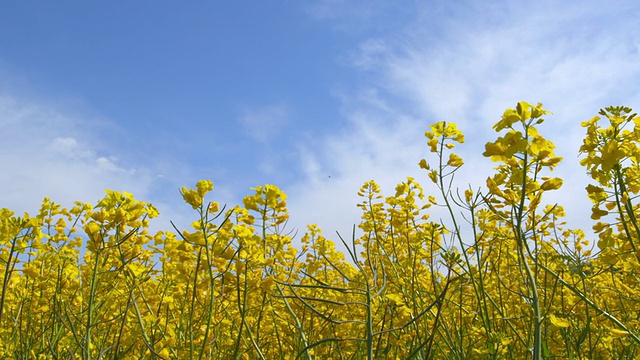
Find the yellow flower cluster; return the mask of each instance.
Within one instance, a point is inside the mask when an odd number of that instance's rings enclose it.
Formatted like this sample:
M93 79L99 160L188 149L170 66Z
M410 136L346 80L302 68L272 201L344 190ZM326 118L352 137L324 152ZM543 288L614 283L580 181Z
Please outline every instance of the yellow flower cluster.
M640 262L637 194L640 190L640 122L628 107L613 107L600 111L609 123L601 128L599 116L582 124L588 131L580 151L587 156L581 161L595 182L586 187L586 195L593 201L594 241L583 230L566 228L562 206L544 202L545 192L561 189L562 179L549 175L562 159L554 154L554 144L542 136L537 128L549 112L539 105L520 102L496 123L497 139L486 144L484 155L499 164L482 189L458 191L453 186L455 174L465 163L453 150L465 137L454 123L436 122L425 134L432 159L418 163L427 173L429 190L413 177L397 185L390 197L373 181L366 182L359 191L362 218L349 240L337 235L347 251L343 253L313 224L295 241L286 227L289 216L285 194L274 185L259 186L237 206L227 208L207 199L214 183L203 179L193 188L181 188L182 199L198 214L189 229L149 233L149 222L159 214L154 207L128 193L108 190L98 204L76 203L70 210L45 198L37 215L18 216L7 209L0 209L0 358L37 359L431 359L506 359L541 358L627 359L640 357ZM432 207L444 208L447 219L433 219Z

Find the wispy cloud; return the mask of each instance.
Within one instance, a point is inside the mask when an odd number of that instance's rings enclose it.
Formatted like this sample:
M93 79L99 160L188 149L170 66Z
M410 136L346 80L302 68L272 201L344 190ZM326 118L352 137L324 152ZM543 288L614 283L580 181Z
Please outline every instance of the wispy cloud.
M45 196L66 206L72 205L74 200L93 202L103 197L105 188L130 191L141 197L148 196L153 176L147 169L128 166L119 161L118 156L99 144L104 144L104 140L90 130L92 118L85 115L75 114L67 108L58 109L53 105L21 95L17 96L4 92L0 96L0 131L2 138L0 145L0 186L3 190L0 196L0 206L20 212L26 211L33 212L37 210L41 201Z
M480 187L493 166L481 156L484 143L495 138L490 126L497 121L505 108L514 106L517 101L543 102L554 114L540 130L558 145L557 153L566 159L556 172L565 179L565 187L547 200L560 203L567 207L571 226L589 228L589 202L584 195L586 176L578 163L577 154L583 133L579 123L596 115L598 108L613 104L635 105L640 89L636 85L640 70L637 35L640 27L633 19L638 10L621 3L603 10L594 2L578 8L564 3L546 2L524 8L513 6L495 7L483 5L452 7L448 16L435 22L426 21L433 15L428 8L416 12L414 19L401 31L367 39L352 56L353 67L372 76L372 81L360 84L375 102L362 101L345 105L345 116L349 122L344 134L329 136L319 145L305 149L304 161L314 165L307 167L307 176L292 193L292 205L301 218L318 220L329 232L343 230L359 220L355 193L364 180L372 178L384 183L388 195L393 189L390 184L402 180L405 175L421 176L426 187L429 181L424 174L417 173L417 159L427 154L422 135L428 124L441 120L458 122L467 135L468 143L458 151L468 163L458 176L458 186L466 187L467 182ZM331 174L331 179L317 175Z
M170 221L174 221L180 228L187 228L195 218L189 206L182 203L178 190L180 186L194 186L186 181L198 178L192 174L194 170L179 164L168 163L170 159L154 159L150 161L123 161L118 157L127 154L127 150L118 148L122 144L111 144L96 128L118 127L103 119L93 118L68 106L56 105L51 99L45 100L41 97L17 96L6 92L0 93L0 162L0 208L7 208L19 214L23 212L36 213L44 197L48 197L65 207L71 207L76 200L94 204L105 195L104 190L109 189L131 192L137 199L153 203L161 212L160 217L151 223L152 230L171 230ZM225 203L236 199L224 187L216 189L215 197ZM102 122L97 127L93 122Z
M575 223L588 217L589 202L582 195L586 180L576 158L583 132L578 123L595 115L598 108L613 104L636 105L640 89L636 84L640 74L638 6L629 1L615 1L604 8L599 1L581 2L580 6L553 1L520 4L476 2L449 3L412 1L398 6L382 0L364 3L326 0L311 6L312 17L348 33L348 39L363 39L341 58L358 74L338 85L345 125L339 129L333 121L326 124L338 129L326 136L304 131L293 133L297 103L280 102L244 109L236 121L247 137L233 151L252 151L260 156L237 156L250 159L235 168L191 163L169 150L143 158L126 153L132 146L113 143L102 133L121 133L126 130L71 107L31 96L28 91L17 92L5 86L0 89L0 187L0 206L19 211L35 211L44 195L64 204L77 200L96 202L107 188L126 190L159 206L167 218L188 226L189 209L181 206L177 187L192 185L207 172L218 185L212 197L230 205L250 190L219 180L234 171L286 182L293 225L301 230L305 223L317 222L331 237L336 230L347 234L360 217L356 192L364 182L375 178L389 195L397 183L410 176L420 179L429 193L435 190L416 163L428 154L423 134L429 124L441 120L458 122L468 141L457 150L467 162L457 178L459 187L482 186L493 165L481 156L485 142L496 138L490 127L506 109L519 101L543 102L554 114L540 130L555 142L565 162L556 172L565 179L565 189L548 199L566 204ZM361 83L351 88L355 78Z
M253 109L246 109L239 120L245 133L250 137L255 140L265 143L274 138L288 123L291 115L291 110L288 105L280 103Z
M363 200L357 196L358 189L368 180L375 180L388 192L393 191L395 185L410 176L417 177L421 176L417 164L424 154L424 142L420 135L426 128L426 123L407 116L390 107L372 90L365 90L353 98L345 98L345 115L349 120L348 125L339 133L323 139L311 146L300 146L300 165L304 172L302 181L298 182L289 189L292 226L302 231L307 223L318 223L332 239L337 231L350 237L352 226L359 221L360 211L356 205Z

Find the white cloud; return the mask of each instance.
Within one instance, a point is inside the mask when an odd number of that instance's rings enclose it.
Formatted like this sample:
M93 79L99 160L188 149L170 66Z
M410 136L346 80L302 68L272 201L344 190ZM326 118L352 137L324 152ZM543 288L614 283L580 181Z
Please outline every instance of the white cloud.
M344 134L335 134L324 139L322 143L304 149L307 176L291 193L291 208L301 223L318 221L330 236L337 230L344 232L359 221L356 191L367 179L379 180L386 194L392 194L394 184L408 175L420 177L426 187L430 181L417 168L417 159L426 155L423 133L428 124L441 120L458 122L469 142L459 152L467 163L456 179L458 186L466 189L466 184L483 185L493 166L481 156L484 143L497 137L491 129L506 107L514 107L517 101L543 102L554 113L539 130L558 145L557 153L566 159L555 173L565 179L564 188L548 197L549 202L558 202L567 208L571 226L589 229L590 202L585 197L586 175L578 163L577 154L584 132L579 123L594 116L601 107L620 104L634 106L640 91L636 84L640 74L637 36L640 26L633 20L639 9L622 3L602 9L600 3L585 4L579 9L556 1L522 7L474 6L451 8L450 15L433 23L428 21L433 14L421 10L402 32L391 33L364 41L352 61L355 68L375 75L373 81L361 84L370 101L358 101L345 104L345 115L349 122Z
M18 214L28 212L33 215L37 212L44 197L50 197L54 202L70 208L76 200L94 204L105 195L104 190L108 189L131 192L138 200L150 202L160 211L160 216L149 224L151 231L173 230L169 221L175 222L179 229L186 229L197 216L188 205L183 203L178 191L179 186L193 187L195 183L186 183L197 177L192 174L194 170L169 159L149 158L147 162L125 163L117 157L126 155L126 149L120 149L106 141L91 123L97 119L77 113L65 106L57 107L49 101L23 96L12 96L6 91L0 94L0 187L0 208L8 208ZM235 197L225 187L217 187L211 198L220 199L223 205ZM112 127L117 125L103 123L99 127Z
M88 159L95 155L92 151L83 147L76 138L72 137L58 137L54 138L50 146L50 150L54 153L58 153L62 156L75 160L84 159Z
M343 236L350 237L353 225L359 223L360 211L356 205L363 200L356 195L360 187L369 180L374 180L383 187L386 195L393 191L397 183L405 180L407 176L419 177L424 175L416 165L425 153L424 139L419 135L426 129L427 123L408 117L387 107L384 101L371 91L365 91L356 99L350 99L356 103L348 106L349 125L340 133L329 137L313 148L302 146L300 152L301 166L305 173L304 180L289 189L289 206L291 214L291 226L301 231L307 223L318 223L329 238L336 239L335 231L339 231ZM392 118L395 122L387 122Z
M255 140L262 142L267 142L275 137L284 127L289 121L291 110L286 104L275 104L255 109L245 110L244 114L240 117L239 121L247 135Z
M117 141L118 134L123 134L123 129L115 122L91 114L81 102L57 97L31 93L11 84L0 87L0 174L0 208L8 208L18 214L25 212L32 214L37 212L44 197L48 197L65 207L71 207L76 200L94 204L105 195L104 190L108 189L131 192L138 200L150 202L160 211L160 217L151 222L151 230L173 230L169 221L175 222L179 229L187 229L197 216L190 206L183 202L178 190L181 186L194 187L197 180L202 178L203 168L188 163L178 154L151 154L141 157L136 149L129 149L131 145ZM220 182L209 198L231 206L239 201L234 186ZM280 110L274 107L270 113L275 116Z
M147 170L130 168L120 163L114 155L102 153L106 150L97 147L102 139L89 131L91 118L75 114L67 109L61 110L26 97L16 97L5 92L0 95L0 132L2 136L0 147L0 186L3 190L0 196L0 207L6 207L19 213L26 211L31 213L37 211L41 201L45 196L65 206L71 206L75 200L94 202L104 196L104 188L129 191L140 197L147 196L152 178Z

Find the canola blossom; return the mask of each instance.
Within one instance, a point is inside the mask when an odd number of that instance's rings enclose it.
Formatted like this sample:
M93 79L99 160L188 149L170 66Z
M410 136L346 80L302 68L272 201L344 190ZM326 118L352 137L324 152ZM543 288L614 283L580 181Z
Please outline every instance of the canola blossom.
M638 201L640 189L640 120L628 107L609 107L582 124L587 132L580 150L582 165L592 180L584 193L592 202L592 230L567 228L562 204L547 204L543 198L548 191L562 191L563 180L552 173L563 159L554 154L555 146L542 135L544 118L552 114L541 106L520 102L493 126L498 138L486 144L483 154L497 164L483 188L458 191L454 177L465 161L453 150L466 139L454 122L435 122L425 133L429 156L419 162L425 178L408 178L387 196L374 180L359 189L361 216L358 233L329 240L316 225L310 225L297 240L287 228L287 196L275 185L257 186L238 206L227 207L209 199L215 186L207 179L179 192L195 214L190 229L175 228L150 234L149 225L159 213L152 204L138 200L131 193L106 190L106 196L95 205L77 202L68 209L46 197L38 213L18 215L8 209L0 209L0 359L540 359L630 359L640 357L640 227ZM446 209L448 217L434 220L428 211L435 206ZM336 241L344 243L346 254L337 250Z

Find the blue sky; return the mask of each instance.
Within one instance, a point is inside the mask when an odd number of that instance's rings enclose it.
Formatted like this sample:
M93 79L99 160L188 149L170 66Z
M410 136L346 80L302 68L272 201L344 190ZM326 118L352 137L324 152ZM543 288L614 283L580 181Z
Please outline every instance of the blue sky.
M233 205L255 186L273 182L288 193L292 229L302 229L306 223L318 223L331 238L336 230L346 234L359 219L357 190L367 180L376 179L388 195L407 175L420 179L428 192L436 191L416 165L428 152L423 134L429 124L441 120L457 122L468 138L460 153L467 163L456 180L459 187L482 185L493 165L480 155L486 142L496 138L491 128L505 109L519 101L542 102L555 114L539 129L558 144L558 153L566 158L556 173L565 178L565 188L548 199L565 205L571 226L588 227L589 203L584 194L586 179L576 157L584 132L579 123L597 114L598 109L610 105L638 106L640 91L640 6L631 1L532 2L498 1L315 1L232 1L75 3L70 2L0 1L0 187L0 207L35 212L44 195L67 206L75 200L97 202L105 188L128 191L156 205L163 214L156 226L167 229L169 219L185 225L194 215L182 202L177 189L210 178L216 186L211 199Z

